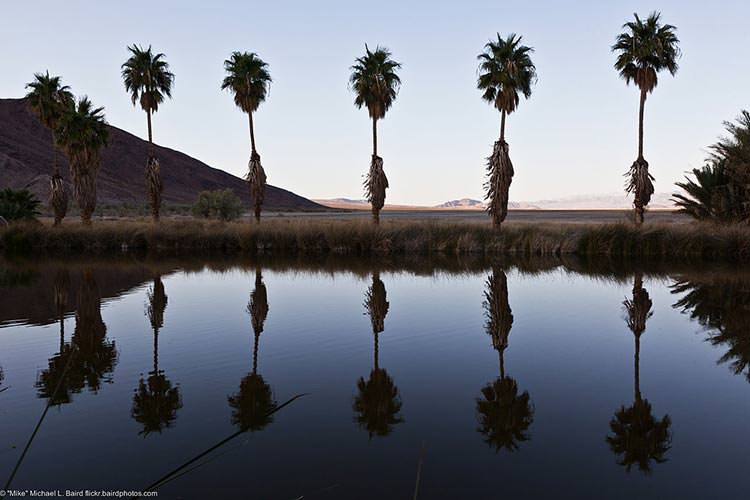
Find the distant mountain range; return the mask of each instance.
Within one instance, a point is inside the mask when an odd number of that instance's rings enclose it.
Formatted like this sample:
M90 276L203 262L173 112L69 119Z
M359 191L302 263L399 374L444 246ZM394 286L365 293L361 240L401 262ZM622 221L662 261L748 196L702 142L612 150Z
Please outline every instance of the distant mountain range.
M18 188L27 187L44 201L48 193L48 180L51 173L52 157L51 136L49 130L41 124L24 99L0 99L0 188ZM97 184L98 199L100 203L119 204L146 204L144 173L148 142L111 125L109 146L104 149ZM166 203L179 204L193 204L200 191L230 188L249 206L251 201L246 182L240 178L210 166L181 152L156 145L157 155L160 161L164 188L163 199ZM323 206L283 189L268 185L263 209L270 210L325 210ZM67 160L60 153L59 157L61 173L70 187Z
M600 195L581 195L534 201L509 202L509 209L532 210L565 210L628 209L632 207L632 196L627 196L623 193L609 193ZM486 204L482 201L469 198L463 198L445 202L434 206L400 205L385 205L384 210L485 210ZM369 204L366 200L358 199L336 198L334 199L319 199L313 200L322 205L334 208L356 210L369 210ZM669 199L673 196L668 193L654 193L648 208L657 209L670 209L675 208L673 202Z

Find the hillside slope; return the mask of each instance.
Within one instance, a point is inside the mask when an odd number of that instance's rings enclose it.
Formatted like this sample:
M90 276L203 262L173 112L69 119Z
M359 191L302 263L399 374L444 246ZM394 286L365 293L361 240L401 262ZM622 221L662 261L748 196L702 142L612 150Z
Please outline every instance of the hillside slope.
M50 133L27 106L24 99L0 99L0 188L8 187L19 188L28 186L41 200L46 200L52 161L52 150ZM97 185L99 202L111 204L145 204L147 200L145 190L144 171L148 142L116 127L110 126L110 139L108 147L104 150ZM230 188L240 196L247 207L251 201L245 181L224 171L212 167L183 153L156 145L157 155L160 161L164 188L163 202L174 204L193 204L199 191ZM268 185L264 205L265 210L325 210L323 206L283 189ZM61 173L70 187L67 160L60 154Z

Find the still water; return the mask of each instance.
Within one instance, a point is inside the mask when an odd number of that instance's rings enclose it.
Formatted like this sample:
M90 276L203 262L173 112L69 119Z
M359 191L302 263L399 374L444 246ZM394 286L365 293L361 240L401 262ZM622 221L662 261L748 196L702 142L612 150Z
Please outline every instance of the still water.
M408 263L233 261L206 263L171 261L0 262L0 484L15 489L157 489L161 498L355 499L360 498L745 498L750 487L747 461L750 431L750 275L733 269L669 268L616 269L550 262Z

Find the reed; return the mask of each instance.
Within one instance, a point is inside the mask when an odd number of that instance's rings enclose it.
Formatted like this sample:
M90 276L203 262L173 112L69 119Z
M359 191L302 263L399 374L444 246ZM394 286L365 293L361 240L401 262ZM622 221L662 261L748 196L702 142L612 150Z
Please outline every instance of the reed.
M205 251L235 254L270 255L334 254L356 256L413 255L503 255L548 256L552 255L605 256L612 259L628 260L642 258L750 261L750 228L743 226L723 226L701 223L667 224L649 224L639 227L629 223L603 224L506 223L498 234L489 223L415 220L384 220L377 226L362 220L302 216L270 218L258 224L177 218L165 219L157 226L143 219L101 220L90 226L68 221L58 227L36 223L19 223L0 229L0 251L6 254L108 254L137 251L173 251L184 252Z

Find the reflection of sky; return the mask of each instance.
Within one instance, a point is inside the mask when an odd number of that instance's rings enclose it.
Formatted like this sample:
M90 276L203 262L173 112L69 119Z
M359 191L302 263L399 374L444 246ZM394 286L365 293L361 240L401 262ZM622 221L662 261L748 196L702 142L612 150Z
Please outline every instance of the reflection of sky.
M421 277L405 274L382 273L390 307L380 339L380 364L394 380L402 396L404 420L389 437L370 440L353 422L352 402L358 377L367 377L372 366L373 338L363 304L370 277L264 272L270 310L260 339L259 370L280 402L301 391L311 394L281 411L264 431L246 436L228 446L226 454L164 488L164 494L206 492L217 483L236 493L248 488L263 498L270 492L282 498L314 494L332 483L341 485L330 494L350 499L353 492L375 498L411 495L421 445L426 449L420 489L425 498L502 490L513 496L565 490L578 497L651 495L656 497L700 495L720 487L728 493L746 491L748 484L743 468L750 406L748 382L715 362L724 351L710 347L696 324L670 306L678 299L669 293L668 282L645 279L655 310L641 341L640 374L642 395L652 403L655 416L671 414L674 440L668 463L656 466L650 479L619 467L604 441L613 412L633 401L633 338L623 319L622 302L631 292L632 283L613 283L555 271L534 276L508 271L508 293L514 317L504 368L530 396L536 410L528 441L514 454L492 452L478 435L474 404L481 388L498 376L498 357L485 330L482 305L485 275ZM174 428L146 439L137 436L138 426L128 413L139 374L151 368L152 333L144 313L145 285L104 306L102 316L121 356L111 385L104 385L98 395L74 394L73 403L50 412L16 482L18 487L139 487L232 432L227 399L251 368L252 332L246 308L254 282L254 272L235 271L227 273L176 273L163 278L169 299L159 340L159 364L171 381L180 384L184 403ZM0 438L0 471L9 470L43 406L32 390L36 375L57 348L57 326L9 328L0 331L0 358L10 390L0 394L0 417L6 430ZM64 467L54 450L71 450L77 467ZM66 339L74 332L74 318L66 319Z

